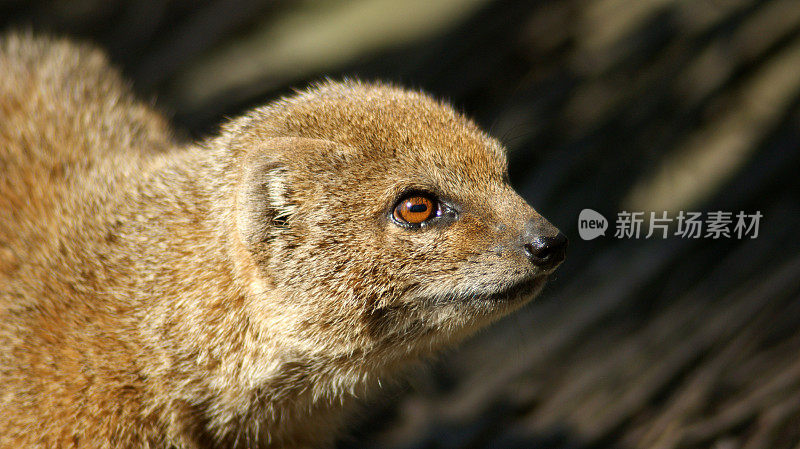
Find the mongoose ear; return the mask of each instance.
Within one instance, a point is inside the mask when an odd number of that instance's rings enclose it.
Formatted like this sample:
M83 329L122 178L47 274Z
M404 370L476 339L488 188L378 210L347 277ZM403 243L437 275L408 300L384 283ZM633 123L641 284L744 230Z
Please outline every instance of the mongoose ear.
M296 206L292 199L292 190L288 174L289 167L270 153L249 158L245 164L244 171L238 187L236 202L237 218L237 227L243 242L252 249L268 241L282 228L286 228L295 212Z
M340 168L356 150L331 141L319 139L290 137L268 138L258 144L258 149L245 156L243 171L237 191L236 205L238 229L243 241L252 250L260 248L278 233L290 227L299 208L295 183L308 175L308 168L299 168L298 161L314 161L315 169L327 168L334 171Z

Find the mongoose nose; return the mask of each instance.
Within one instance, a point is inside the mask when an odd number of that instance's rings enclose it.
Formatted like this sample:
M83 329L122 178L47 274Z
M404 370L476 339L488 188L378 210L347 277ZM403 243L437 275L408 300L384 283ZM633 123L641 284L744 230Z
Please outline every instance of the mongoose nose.
M531 242L523 245L525 254L532 263L541 269L546 270L554 268L560 264L565 258L568 240L564 234L560 232L555 237L537 237Z

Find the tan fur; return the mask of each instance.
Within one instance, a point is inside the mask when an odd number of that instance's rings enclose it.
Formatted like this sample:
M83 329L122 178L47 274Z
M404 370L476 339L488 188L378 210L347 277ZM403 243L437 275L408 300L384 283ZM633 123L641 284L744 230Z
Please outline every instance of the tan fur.
M514 246L531 218L544 234L557 232L507 186L505 150L468 120L425 95L385 85L328 82L252 112L225 125L220 135L197 145L182 146L173 139L165 119L136 99L99 51L62 41L14 34L0 41L0 448L316 447L332 443L348 404L405 365L519 307L539 290L547 274L528 263ZM393 205L408 188L431 191L459 205L458 219L446 226L407 230L390 220Z

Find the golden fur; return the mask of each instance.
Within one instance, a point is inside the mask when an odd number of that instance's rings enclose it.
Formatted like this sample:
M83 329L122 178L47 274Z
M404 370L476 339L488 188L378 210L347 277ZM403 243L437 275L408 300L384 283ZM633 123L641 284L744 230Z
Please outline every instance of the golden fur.
M326 82L226 123L219 136L188 146L175 141L164 118L136 99L99 51L64 41L12 34L0 41L0 447L166 448L225 447L317 447L332 443L350 400L407 364L517 308L537 292L551 270L537 269L520 254L517 243L526 226L548 236L558 232L507 186L504 148L451 108L423 94L380 84ZM391 221L392 205L409 188L433 193L458 205L457 218L447 225L409 230Z

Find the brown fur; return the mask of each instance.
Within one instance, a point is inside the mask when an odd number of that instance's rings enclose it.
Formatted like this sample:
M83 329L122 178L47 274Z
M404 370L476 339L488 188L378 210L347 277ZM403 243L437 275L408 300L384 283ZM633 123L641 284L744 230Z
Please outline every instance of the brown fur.
M225 125L220 135L197 145L180 145L172 137L165 119L136 99L99 51L62 41L13 34L0 42L0 448L36 447L137 448L192 447L313 447L332 443L347 404L404 365L519 307L539 290L548 273L529 264L517 249L520 234L532 218L544 235L558 232L513 192L505 180L506 160L502 147L449 107L422 94L384 85L328 82L252 112ZM408 230L391 221L392 206L408 188L430 191L458 205L458 219L448 225Z

